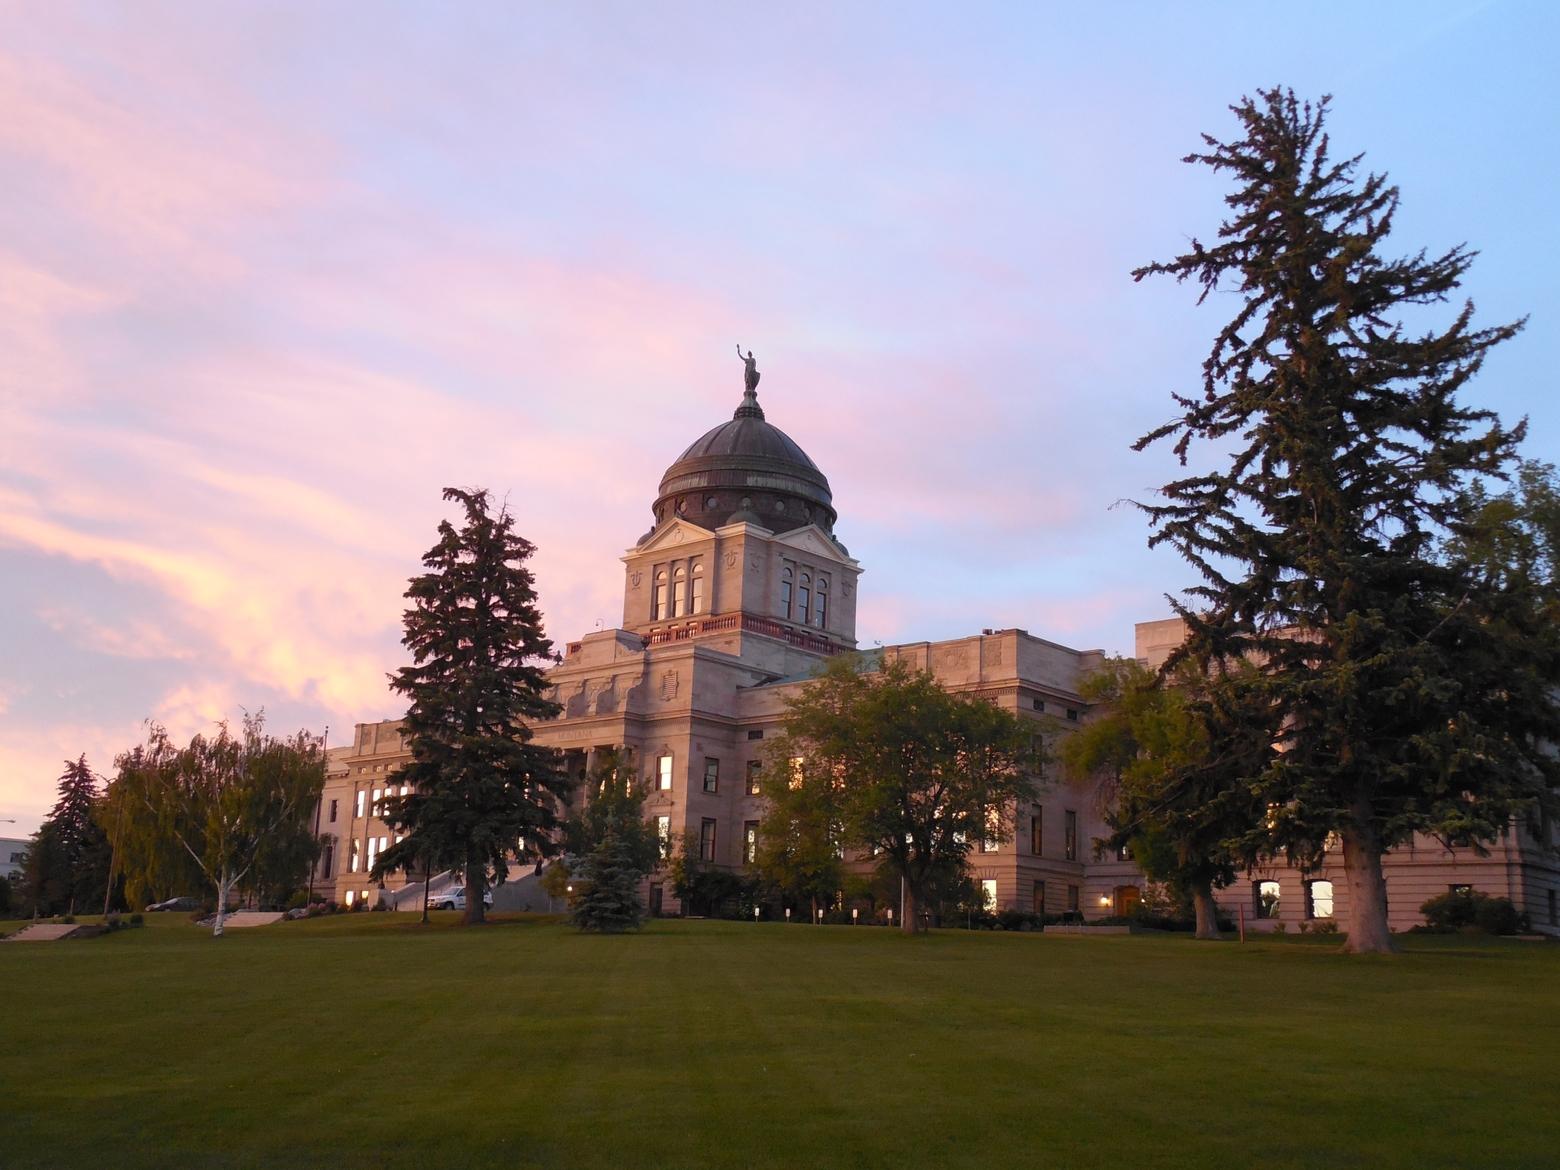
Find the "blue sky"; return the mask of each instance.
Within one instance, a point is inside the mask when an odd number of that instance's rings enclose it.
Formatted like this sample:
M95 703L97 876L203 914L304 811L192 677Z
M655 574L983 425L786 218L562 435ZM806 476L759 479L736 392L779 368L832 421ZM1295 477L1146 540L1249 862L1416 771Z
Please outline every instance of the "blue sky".
M1174 473L1168 451L1129 451L1194 381L1223 309L1167 282L1132 284L1128 272L1218 228L1218 180L1178 161L1207 132L1230 133L1229 103L1265 84L1334 95L1333 142L1401 185L1398 249L1479 248L1467 289L1485 323L1531 314L1528 330L1492 358L1468 399L1530 422L1529 454L1553 459L1560 429L1549 381L1560 351L1547 279L1557 252L1557 8L1551 4L1276 5L475 5L6 5L0 63L0 493L0 814L30 828L51 803L61 759L84 752L101 771L156 717L180 733L263 706L279 731L395 716L383 675L400 664L399 596L442 511L441 486L481 484L509 497L530 540L550 633L559 643L620 616L618 555L645 529L660 472L740 397L736 341L756 350L768 418L801 442L832 480L841 536L863 563L861 642L950 637L1008 624L1075 646L1130 650L1133 622L1164 615L1163 594L1190 582L1173 554L1146 552L1143 520L1116 500L1143 497Z

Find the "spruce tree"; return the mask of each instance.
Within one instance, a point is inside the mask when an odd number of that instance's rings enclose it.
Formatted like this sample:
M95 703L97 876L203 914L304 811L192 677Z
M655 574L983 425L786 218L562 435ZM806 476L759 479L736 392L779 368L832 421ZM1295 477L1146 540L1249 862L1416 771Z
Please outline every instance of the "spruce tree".
M423 857L445 858L462 867L467 894L465 923L484 921L484 896L491 884L504 882L511 856L552 854L560 804L570 789L555 752L533 743L532 723L554 717L560 708L548 698L542 664L550 653L527 561L535 547L515 533L507 508L491 514L486 490L444 489L444 499L458 502L466 512L462 527L441 521L438 542L422 557L426 571L409 582L403 641L414 661L391 677L391 687L410 700L403 730L412 758L400 777L414 788L410 795L385 801L384 820L407 835L378 858L375 874L422 866Z
M1217 242L1135 271L1195 281L1202 294L1234 293L1240 309L1218 333L1204 366L1201 393L1175 395L1178 415L1136 443L1136 448L1170 437L1184 466L1195 443L1234 452L1165 486L1161 501L1144 506L1154 530L1149 542L1178 548L1203 578L1177 606L1190 635L1174 658L1211 674L1241 658L1259 667L1250 684L1282 722L1272 762L1248 780L1269 811L1263 823L1234 835L1249 860L1281 851L1300 864L1316 864L1331 833L1340 837L1347 876L1349 950L1390 951L1381 854L1419 832L1475 846L1501 834L1515 812L1554 799L1555 766L1539 746L1560 731L1548 653L1510 636L1511 623L1492 619L1508 602L1451 542L1470 522L1465 499L1471 483L1504 473L1524 432L1457 400L1492 348L1516 334L1522 322L1475 329L1470 302L1443 328L1417 332L1404 321L1456 291L1474 255L1464 247L1395 259L1383 253L1400 197L1382 174L1359 174L1360 155L1334 162L1324 128L1329 102L1301 103L1291 91L1272 88L1233 106L1243 134L1229 143L1204 135L1205 149L1186 158L1235 181Z
M66 761L58 782L57 801L28 854L27 883L34 903L42 913L74 913L102 900L108 874L108 842L94 815L99 797L99 781L82 755L75 761Z
M643 920L644 910L639 893L639 884L645 873L634 842L613 829L585 856L574 878L584 888L577 896L572 909L572 922L582 930L604 933L615 933L638 928Z

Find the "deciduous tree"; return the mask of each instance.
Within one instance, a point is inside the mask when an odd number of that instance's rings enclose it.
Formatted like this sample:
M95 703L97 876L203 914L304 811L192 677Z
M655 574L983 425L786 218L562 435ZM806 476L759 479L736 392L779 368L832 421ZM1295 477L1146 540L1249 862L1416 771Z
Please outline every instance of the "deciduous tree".
M1477 329L1468 303L1442 328L1424 329L1424 306L1444 302L1458 287L1474 255L1461 245L1433 256L1385 254L1400 196L1381 174L1359 174L1359 156L1334 160L1324 126L1329 103L1305 104L1287 90L1271 89L1233 107L1242 135L1228 142L1204 135L1205 149L1186 158L1234 181L1217 241L1133 274L1165 274L1200 285L1201 299L1227 292L1239 308L1215 338L1198 393L1176 394L1177 415L1136 445L1171 439L1184 465L1195 444L1200 467L1164 487L1161 500L1146 506L1154 544L1170 544L1188 559L1202 577L1177 607L1190 631L1176 658L1206 675L1239 660L1257 667L1253 683L1283 718L1277 752L1250 784L1272 811L1241 843L1250 854L1282 852L1303 865L1318 860L1329 832L1341 836L1347 878L1350 951L1390 951L1381 854L1419 831L1461 844L1492 840L1519 808L1552 801L1555 766L1539 744L1559 731L1549 664L1490 619L1501 603L1467 558L1445 555L1447 538L1467 523L1466 492L1473 481L1505 472L1524 431L1458 399L1491 350L1518 332L1521 322ZM1202 453L1201 444L1234 447L1229 461Z
M124 864L135 888L144 888L165 878L168 852L180 849L217 895L213 935L221 937L229 900L236 888L263 868L278 876L283 860L294 866L292 885L301 879L316 852L309 819L324 786L325 766L322 740L304 730L285 740L265 735L263 715L247 715L237 736L223 722L214 736L196 735L184 749L174 746L163 727L152 724L147 743L120 757L111 797L125 812ZM136 867L149 862L156 869L151 873L136 873Z
M950 694L932 676L896 659L866 670L861 661L843 657L830 662L821 676L787 705L783 766L767 780L766 789L784 800L783 788L796 781L806 790L822 789L838 800L839 848L880 855L887 869L903 879L906 901L902 927L909 933L924 929L920 913L938 876L950 866L963 870L969 853L981 840L1000 841L1011 835L1015 803L1035 796L1037 765L1034 727L983 699Z

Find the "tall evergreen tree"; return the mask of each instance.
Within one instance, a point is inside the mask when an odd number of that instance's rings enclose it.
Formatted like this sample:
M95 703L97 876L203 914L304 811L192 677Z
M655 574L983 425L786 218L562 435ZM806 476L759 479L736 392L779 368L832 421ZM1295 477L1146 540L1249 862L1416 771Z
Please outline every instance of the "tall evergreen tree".
M414 660L391 677L391 686L410 701L403 729L413 759L400 772L413 792L385 801L384 820L407 835L378 858L375 874L421 865L421 858L459 859L466 886L466 924L482 923L486 890L506 879L509 858L553 854L561 804L571 787L554 751L534 743L530 724L555 716L560 707L548 698L542 664L550 653L527 561L535 547L515 533L507 508L491 514L486 490L444 489L444 499L457 501L466 513L462 527L441 521L438 542L422 557L426 571L409 582L404 641Z
M108 876L108 842L94 815L100 795L98 778L91 770L84 756L66 762L58 783L56 803L34 840L25 871L25 885L34 906L42 913L73 913L102 901Z
M1347 879L1349 950L1390 951L1381 854L1421 831L1471 845L1497 837L1516 810L1553 799L1554 766L1539 744L1559 731L1550 661L1489 619L1500 601L1467 558L1446 555L1448 538L1467 526L1466 491L1479 477L1502 475L1525 428L1505 429L1491 412L1459 404L1458 395L1493 347L1515 335L1522 323L1475 329L1471 302L1443 329L1412 333L1402 317L1449 298L1474 256L1462 245L1438 255L1383 256L1400 197L1381 174L1358 174L1359 156L1333 161L1324 127L1328 103L1301 103L1290 90L1271 89L1232 107L1244 134L1230 143L1204 135L1207 149L1186 158L1235 180L1217 243L1135 271L1199 283L1202 303L1213 292L1235 292L1240 308L1217 336L1204 366L1201 393L1175 395L1180 414L1137 442L1138 447L1171 437L1184 466L1194 443L1235 444L1233 458L1169 483L1148 512L1154 544L1175 546L1202 575L1179 608L1190 637L1174 658L1208 673L1241 658L1258 666L1254 681L1283 720L1274 760L1249 781L1270 815L1237 842L1250 858L1278 851L1305 865L1318 861L1330 832L1341 837Z

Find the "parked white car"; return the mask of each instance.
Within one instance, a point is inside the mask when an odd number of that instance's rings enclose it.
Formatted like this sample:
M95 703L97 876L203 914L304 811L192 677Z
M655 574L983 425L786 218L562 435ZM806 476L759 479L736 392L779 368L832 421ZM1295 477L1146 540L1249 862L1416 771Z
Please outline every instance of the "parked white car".
M465 910L467 906L466 891L464 886L453 886L434 896L432 904L434 909L449 910ZM491 890L486 890L483 897L484 905L490 907L493 903L493 896Z

